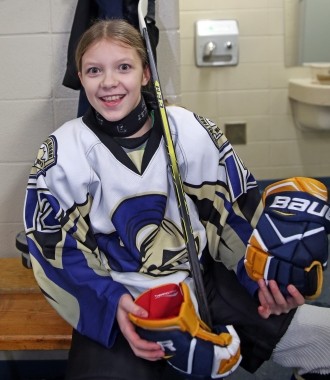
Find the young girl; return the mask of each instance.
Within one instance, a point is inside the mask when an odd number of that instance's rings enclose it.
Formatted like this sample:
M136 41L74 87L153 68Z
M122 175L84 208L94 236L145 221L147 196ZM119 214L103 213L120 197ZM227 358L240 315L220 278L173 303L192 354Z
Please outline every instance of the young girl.
M186 282L193 292L186 249L180 228L180 218L163 139L159 113L147 91L150 77L145 47L139 32L123 20L96 22L83 36L77 48L76 59L79 75L91 107L83 117L70 121L54 132L41 146L29 178L25 206L25 228L35 276L44 294L61 316L72 325L74 330L69 358L67 379L133 379L144 380L184 378L163 361L164 353L159 344L141 339L127 315L147 316L147 312L134 303L134 298L146 290L162 284ZM295 287L289 286L290 297L284 298L275 282L270 281L269 288L260 280L259 303L239 284L233 270L244 255L246 245L261 209L259 191L254 178L242 163L223 134L213 122L182 108L171 106L167 110L195 238L204 267L204 279L214 325L234 325L240 337L244 367L252 372L273 354L273 359L280 364L296 367L300 372L330 372L330 345L321 341L312 346L311 337L330 336L329 323L317 333L312 322L302 328L295 314L305 323L305 305L295 310L305 300ZM327 309L318 308L319 324L325 319L330 320ZM304 344L296 339L294 329L298 329L304 338ZM285 361L289 354L292 361L288 365ZM316 353L312 359L308 352Z

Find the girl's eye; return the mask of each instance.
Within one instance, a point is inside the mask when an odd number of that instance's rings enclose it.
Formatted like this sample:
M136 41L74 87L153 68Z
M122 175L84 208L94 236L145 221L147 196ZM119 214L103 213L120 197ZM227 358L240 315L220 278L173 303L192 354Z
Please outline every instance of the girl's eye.
M96 74L100 72L100 69L96 67L91 67L87 69L87 74Z
M132 67L128 64L121 64L120 66L120 70L123 71L127 71Z

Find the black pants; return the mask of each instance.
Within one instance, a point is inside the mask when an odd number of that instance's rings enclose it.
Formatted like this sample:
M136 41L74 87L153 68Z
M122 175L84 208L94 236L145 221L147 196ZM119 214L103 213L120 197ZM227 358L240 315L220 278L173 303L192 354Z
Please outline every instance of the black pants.
M256 371L264 361L269 359L276 345L286 331L295 313L295 309L288 313L277 316L273 315L266 319L261 318L258 312L259 301L251 296L243 286L238 281L235 273L226 269L222 263L211 260L207 265L204 277L205 286L212 316L213 325L233 325L240 338L241 344L242 361L241 366L246 370L252 373Z
M205 287L214 325L219 324L233 324L240 337L243 360L242 365L247 371L254 372L263 362L269 358L274 347L285 331L294 313L281 316L275 316L265 320L258 315L257 308L257 303L238 282L234 273L227 270L222 264L211 262L205 273ZM151 362L136 357L124 337L120 333L112 349L108 349L81 335L76 330L73 334L72 344L69 356L66 380L183 380L183 376L173 369L163 360Z
M163 360L152 362L139 358L134 354L126 340L120 333L112 348L108 349L74 331L72 339L72 345L69 356L67 373L65 379L68 380L181 380L184 379Z

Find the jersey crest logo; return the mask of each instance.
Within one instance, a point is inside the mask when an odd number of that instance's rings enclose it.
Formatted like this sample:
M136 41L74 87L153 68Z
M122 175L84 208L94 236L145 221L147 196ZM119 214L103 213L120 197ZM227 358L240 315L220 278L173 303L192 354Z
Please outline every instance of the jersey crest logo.
M206 118L198 115L196 114L194 114L195 117L200 124L206 129L215 145L218 147L219 147L219 140L223 134L223 133L217 125L209 119Z
M34 163L34 167L36 171L37 176L42 175L40 174L45 175L47 170L51 167L55 165L57 160L57 142L55 136L49 136L39 149L37 156L37 157Z
M115 231L109 234L97 234L96 237L98 247L108 258L111 269L118 272L139 272L152 277L162 275L172 274L179 269L188 271L187 263L187 250L182 232L177 224L172 220L165 218L165 211L168 201L166 195L152 194L146 194L137 197L124 199L118 206L112 214L111 218ZM195 239L198 251L201 248L198 234ZM162 297L171 297L175 295L168 293L162 293Z

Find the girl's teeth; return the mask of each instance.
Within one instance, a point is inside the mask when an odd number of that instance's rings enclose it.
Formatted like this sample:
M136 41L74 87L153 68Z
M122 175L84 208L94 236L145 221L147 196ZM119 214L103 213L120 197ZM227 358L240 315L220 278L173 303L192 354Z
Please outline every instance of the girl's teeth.
M120 96L110 96L108 97L103 97L102 99L105 101L112 101L120 99Z

